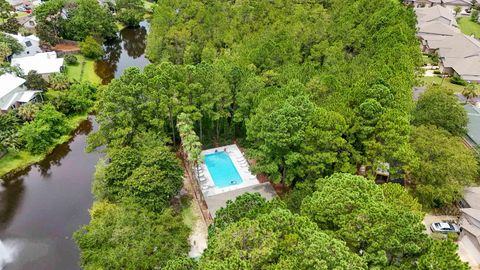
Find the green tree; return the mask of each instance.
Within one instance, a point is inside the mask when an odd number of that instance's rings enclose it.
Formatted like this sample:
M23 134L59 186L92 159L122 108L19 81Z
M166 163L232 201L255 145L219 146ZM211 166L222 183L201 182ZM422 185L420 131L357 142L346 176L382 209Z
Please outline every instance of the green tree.
M47 90L48 86L48 82L43 78L41 74L38 74L34 69L27 74L25 78L26 80L25 84L29 89L38 90L43 90L41 91Z
M19 53L23 51L24 49L23 47L17 40L10 36L0 33L0 43L6 43L10 49L13 54Z
M414 191L423 205L430 207L441 207L455 202L462 197L463 187L474 182L477 176L478 166L476 159L470 149L466 148L461 139L448 134L448 132L433 126L420 126L414 129L411 138L411 144L418 158L417 164L412 166L412 172L411 172Z
M462 10L463 9L459 6L455 6L454 8L455 16L457 16Z
M418 270L447 270L451 269L466 270L470 269L467 263L461 261L457 253L458 246L453 242L449 240L443 241L433 240L428 252L421 257L420 258L418 264Z
M134 26L138 26L142 20L145 12L142 0L119 0L115 1L115 5L117 13L117 19L122 23L127 26L133 27Z
M470 20L476 23L478 23L479 15L479 11L476 9L472 9L471 12Z
M24 121L27 122L33 121L35 119L41 108L38 104L34 103L28 103L21 106L17 109L17 116Z
M463 107L455 96L449 93L444 88L432 88L426 91L419 99L416 105L416 107L413 113L413 124L418 125L434 125L444 129L455 135L464 135L466 132L466 127L468 120L466 113Z
M36 116L35 120L22 126L19 132L20 137L25 143L25 148L32 153L39 154L51 147L55 140L66 133L68 130L65 120L65 115L55 110L53 106L49 104L43 106L41 111Z
M101 6L97 0L77 0L68 13L68 17L64 22L64 28L62 32L62 37L79 41L84 40L89 36L93 35L100 38L106 38L104 39L114 38L117 29L115 23L114 18L110 11L105 7Z
M301 161L301 147L305 140L305 128L308 124L308 118L314 109L314 105L310 102L306 96L299 95L281 99L264 99L257 109L252 117L246 122L247 130L247 139L253 144L248 153L258 161L253 169L258 172L267 173L273 181L282 183L284 185L293 183L298 174L298 166ZM293 85L290 87L298 87L298 85Z
M69 80L67 75L63 73L53 73L49 75L49 77L48 82L51 89L58 90L65 90L69 88L70 84Z
M16 34L18 33L21 26L18 21L13 15L12 17L8 18L6 22L0 25L0 30L5 32L7 33Z
M270 213L261 215L254 219L244 219L228 226L212 235L209 239L209 246L202 256L199 263L199 269L367 269L363 259L349 250L344 243L319 230L317 226L306 218L291 213L287 210L277 209Z
M387 201L381 188L372 181L359 176L355 176L347 174L335 174L329 177L319 180L317 184L317 190L303 201L301 208L301 213L307 216L318 225L320 229L331 231L338 238L346 242L347 246L357 254L361 254L371 268L403 267L410 268L414 266L416 259L423 254L428 246L428 238L424 233L424 226L421 222L423 217L407 207L392 207L391 202Z
M462 91L462 95L464 95L467 99L467 101L471 100L479 96L479 92L477 88L477 85L473 83L470 83L466 85Z
M0 0L0 17L2 24L6 22L11 16L12 11L12 6L5 0Z
M65 21L65 17L62 13L64 10L65 0L51 0L53 1L48 1L41 5L35 8L34 13L36 20L37 24L35 28L37 34L40 39L44 41L53 45L57 44L61 39L63 34Z
M83 269L129 269L134 270L163 268L169 260L188 255L189 246L187 240L190 231L183 223L180 216L177 216L169 209L157 214L136 205L117 205L105 202L95 202L90 212L91 218L90 224L83 227L74 233L74 239L81 250L80 263Z
M7 43L0 42L0 64L2 64L6 59L6 58L12 54L12 50L10 48Z
M97 41L97 40L90 36L87 36L84 41L80 43L80 51L85 57L93 59L97 59L103 56L104 52L101 43Z
M152 149L145 150L142 157L142 165L135 169L132 173L123 183L123 188L121 196L131 198L136 202L148 209L152 211L159 211L169 205L170 201L180 190L183 184L183 172L177 161L175 156L165 147L156 147Z
M20 145L21 145L21 141L18 135L18 130L20 126L19 120L15 115L13 111L8 112L0 114L0 152L5 152L7 151L19 149Z

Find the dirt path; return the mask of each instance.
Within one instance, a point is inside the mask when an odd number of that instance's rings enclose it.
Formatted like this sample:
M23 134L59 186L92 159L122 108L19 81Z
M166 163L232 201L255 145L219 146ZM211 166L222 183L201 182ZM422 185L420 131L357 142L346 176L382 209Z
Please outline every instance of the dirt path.
M189 240L191 248L189 255L191 258L199 257L207 247L208 228L203 217L201 208L198 201L195 198L193 188L187 174L184 179L184 187L185 191L189 194L192 199L191 204L192 202L192 211L195 218L195 222L192 228L192 231L189 237Z

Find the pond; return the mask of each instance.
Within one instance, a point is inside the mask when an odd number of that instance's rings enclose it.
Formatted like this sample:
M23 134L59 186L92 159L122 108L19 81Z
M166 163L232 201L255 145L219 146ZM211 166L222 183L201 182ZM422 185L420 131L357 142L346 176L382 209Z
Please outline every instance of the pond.
M88 120L83 122L76 131L73 138L68 142L58 146L45 160L22 171L4 180L0 185L0 269L8 270L79 269L79 251L72 238L72 233L84 224L89 222L88 210L93 202L91 191L91 181L100 153L85 153L86 141L87 134L97 129L97 124L93 115ZM142 22L141 27L135 28L125 28L118 33L118 39L105 44L106 55L102 60L97 62L95 70L105 84L120 76L127 67L134 66L142 68L150 63L144 56L148 23Z
M134 28L123 28L117 35L118 38L107 42L104 45L105 54L102 60L96 61L95 68L95 72L102 80L102 84L107 84L114 78L121 76L126 68L134 66L142 68L151 63L149 61L145 56L146 42L147 33L149 28L149 25L147 21L140 22L140 27Z

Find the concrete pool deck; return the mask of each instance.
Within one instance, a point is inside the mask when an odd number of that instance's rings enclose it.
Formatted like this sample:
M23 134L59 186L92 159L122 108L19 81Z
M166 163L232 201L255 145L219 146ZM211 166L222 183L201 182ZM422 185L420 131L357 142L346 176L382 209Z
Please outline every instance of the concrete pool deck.
M257 185L259 184L259 182L255 175L252 174L249 168L250 166L242 153L238 147L234 143L233 145L229 145L210 149L202 151L202 156L219 152L226 152L230 158L236 169L242 179L241 183L233 185L226 187L220 188L216 186L206 164L202 163L200 167L200 171L207 180L200 182L200 186L205 197L211 196L247 187Z
M221 188L217 187L214 182L206 164L202 163L199 167L202 180L198 178L198 182L206 204L211 217L214 218L217 210L225 206L228 200L235 200L235 198L245 193L260 193L265 199L269 200L276 196L276 192L275 191L269 182L265 183L260 183L256 176L250 171L250 165L248 161L240 150L237 145L234 144L210 149L202 151L202 156L219 152L226 152L230 158L235 168L242 179L242 183L237 184Z

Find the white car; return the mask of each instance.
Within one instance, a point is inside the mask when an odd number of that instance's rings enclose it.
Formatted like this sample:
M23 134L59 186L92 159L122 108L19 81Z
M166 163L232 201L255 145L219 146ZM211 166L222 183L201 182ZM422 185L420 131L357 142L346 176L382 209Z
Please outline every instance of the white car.
M432 223L430 227L432 231L432 232L447 233L460 233L460 227L457 225L453 223L443 222L435 222L437 223Z

